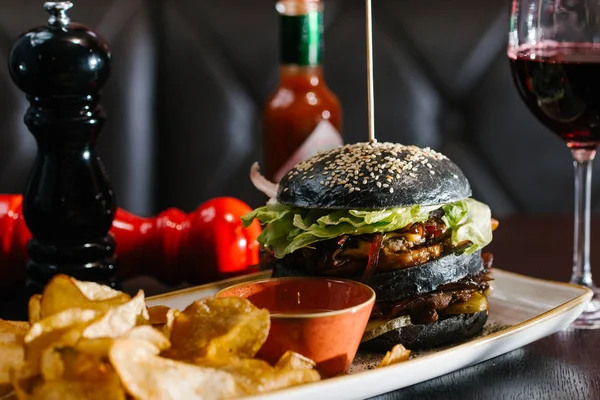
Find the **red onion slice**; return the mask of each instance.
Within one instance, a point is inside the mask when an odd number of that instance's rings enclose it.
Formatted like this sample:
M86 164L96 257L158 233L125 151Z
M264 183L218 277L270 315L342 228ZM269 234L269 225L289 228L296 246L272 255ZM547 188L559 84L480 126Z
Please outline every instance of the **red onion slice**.
M278 185L272 182L271 182L262 175L259 170L259 165L256 161L252 166L250 172L250 178L255 187L260 191L270 198L276 198L278 190Z

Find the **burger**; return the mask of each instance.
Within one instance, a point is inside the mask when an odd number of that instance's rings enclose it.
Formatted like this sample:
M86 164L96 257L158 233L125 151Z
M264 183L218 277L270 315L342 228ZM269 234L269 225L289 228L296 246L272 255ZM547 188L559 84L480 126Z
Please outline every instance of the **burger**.
M397 343L413 350L435 347L463 340L481 331L488 318L487 294L490 290L492 255L481 251L492 239L492 229L496 224L487 205L473 199L469 183L461 169L445 156L431 149L397 144L372 142L345 145L319 154L298 164L275 186L259 176L256 165L252 174L255 185L271 197L266 206L254 210L242 218L247 226L257 218L264 228L258 240L266 251L262 261L263 267L273 269L273 277L296 276L316 276L348 278L366 283L376 291L376 303L362 341L362 347L384 352Z

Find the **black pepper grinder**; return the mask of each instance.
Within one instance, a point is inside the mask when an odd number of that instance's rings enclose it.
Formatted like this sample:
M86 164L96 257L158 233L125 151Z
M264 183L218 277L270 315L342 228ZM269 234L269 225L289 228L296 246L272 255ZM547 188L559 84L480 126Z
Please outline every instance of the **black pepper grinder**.
M110 74L111 53L107 44L95 33L83 25L71 23L67 11L74 5L69 1L46 2L44 6L50 14L48 25L31 30L17 39L10 54L9 69L13 81L25 93L30 104L24 119L27 126L36 139L38 151L25 191L23 205L24 219L34 238L26 246L30 259L27 265L28 287L33 291L40 291L54 274L64 273L80 279L116 286L115 241L109 233L115 213L113 191L95 147L98 135L105 120L105 115L99 103L100 93Z

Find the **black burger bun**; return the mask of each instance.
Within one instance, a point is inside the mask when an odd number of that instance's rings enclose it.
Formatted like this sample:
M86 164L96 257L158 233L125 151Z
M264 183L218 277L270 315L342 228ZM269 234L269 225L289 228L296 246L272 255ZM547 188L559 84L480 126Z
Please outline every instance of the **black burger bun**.
M442 285L458 281L466 277L474 276L484 271L485 267L479 250L469 255L462 253L451 253L417 266L398 270L374 274L367 284L373 288L376 294L377 301L394 301L433 291ZM274 260L274 264L266 266L273 269L272 277L301 276L311 276L305 269L300 260L289 258ZM297 265L288 265L293 260L297 261ZM359 281L361 277L348 277Z
M471 338L480 332L487 321L488 315L488 310L475 313L454 315L431 324L417 324L405 326L391 330L370 340L366 341L361 344L361 349L376 352L387 352L395 345L400 343L408 349L413 351L433 348L459 342Z
M317 155L299 164L285 175L280 182L278 191L277 200L281 203L293 206L312 209L379 209L417 205L434 205L459 201L471 196L471 188L467 179L459 167L445 156L430 149L390 143L375 143L349 144Z
M450 253L417 266L398 270L374 274L366 283L376 291L377 301L392 301L406 298L425 293L435 291L439 286L458 281L466 277L474 276L484 271L484 264L479 250L470 254L460 253Z

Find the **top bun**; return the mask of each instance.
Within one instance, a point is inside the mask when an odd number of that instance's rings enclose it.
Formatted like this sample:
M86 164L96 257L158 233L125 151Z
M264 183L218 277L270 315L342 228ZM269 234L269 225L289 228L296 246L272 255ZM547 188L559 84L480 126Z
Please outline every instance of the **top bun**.
M391 143L374 143L349 144L321 153L298 164L284 176L279 185L277 198L280 203L303 208L324 209L379 209L417 205L435 205L454 202L471 196L471 189L468 181L459 167L443 155L428 148L422 148Z

